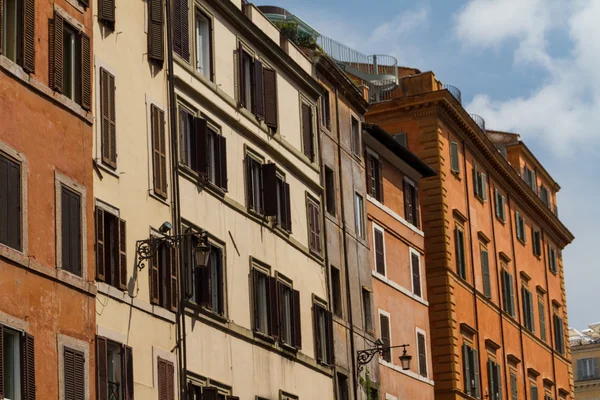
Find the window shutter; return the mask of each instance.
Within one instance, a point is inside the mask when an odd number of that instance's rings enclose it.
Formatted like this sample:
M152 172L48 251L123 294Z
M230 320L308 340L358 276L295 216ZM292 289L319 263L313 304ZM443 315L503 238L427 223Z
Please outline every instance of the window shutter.
M523 306L523 310L524 322L526 327L529 328L529 316L527 308L528 308L528 300L526 291L525 287L521 287L521 291Z
M169 269L169 280L170 306L172 312L177 312L178 304L178 273L177 266L178 252L176 248L170 246L169 251L169 263L168 261ZM208 267L203 269L209 269Z
M538 400L538 388L535 386L531 386L531 400Z
M83 354L79 352L74 352L74 400L85 400L85 359Z
M411 265L412 269L413 289L414 294L420 297L422 296L421 280L420 261L420 255L413 253L411 253Z
M374 231L375 259L376 269L379 274L385 275L385 266L384 245L383 241L384 239L383 234L380 230L376 229Z
M103 23L112 29L114 29L115 19L115 0L98 0L98 17L99 21Z
M325 310L326 335L327 341L327 353L328 361L327 359L328 364L333 366L335 363L334 339L333 336L333 321L332 312Z
M22 373L24 393L23 400L36 400L36 388L35 365L35 360L34 337L26 332L23 336L22 355Z
M483 200L486 201L487 201L487 180L485 172L480 174L481 188L481 195Z
M188 4L187 0L174 0L173 5L173 48L174 52L184 59L187 62L189 62L190 50L189 52L188 8Z
M315 344L316 360L320 363L326 361L322 359L322 346L326 346L322 342L321 329L324 329L324 327L321 327L319 316L319 314L321 307L314 303L312 307L313 319L313 335L315 339Z
M464 343L462 347L463 359L464 390L467 394L471 395L473 389L471 377L470 364L470 348Z
M291 202L290 195L290 185L286 182L283 183L283 188L285 203L285 208L284 212L285 220L284 228L289 232L293 231L292 230L291 206L290 203Z
M473 174L473 185L474 193L476 196L481 197L480 188L480 182L478 169L477 165L475 165L472 170Z
M514 287L513 278L511 274L507 274L508 278L509 288L509 296L510 302L509 300L510 314L511 316L515 316L515 308L514 291Z
M96 336L96 355L97 383L97 394L98 400L108 400L108 370L107 347L107 339L103 337Z
M300 292L296 290L293 290L293 299L292 297L293 305L293 344L295 348L300 349L302 348L301 322Z
M108 74L109 81L107 82L108 86L108 104L109 120L108 118L109 128L110 149L109 152L110 160L116 168L117 155L116 146L116 113L115 94L116 90L115 85L115 79L113 75Z
M134 400L134 390L133 367L132 352L132 348L126 345L123 345L123 349L122 366L122 378L123 396L123 400Z
M154 176L153 183L154 193L163 198L167 198L166 146L165 129L165 119L164 112L154 105L152 105L151 108L152 137L153 155L153 172Z
M50 59L52 67L51 70L51 80L53 89L61 93L63 92L63 49L64 43L63 39L64 23L63 17L56 11L54 12L53 31L53 40L49 42L51 43Z
M202 396L202 400L217 400L219 399L218 394L218 389L211 387L204 387L203 390Z
M390 332L389 319L387 316L380 314L380 321L381 337L384 347L390 347ZM391 360L391 349L383 350L382 356L385 361L390 362Z
M413 212L410 201L410 186L406 180L404 180L403 182L403 186L404 206L405 218L408 222L412 222L413 220Z
M584 364L582 359L578 359L576 364L577 376L577 380L583 380L584 372Z
M254 204L254 188L253 181L255 178L253 175L253 159L248 155L246 155L246 186L247 194L248 208L255 210L257 209L257 205Z
M418 345L419 367L419 372L421 376L426 377L428 376L427 367L426 349L425 336L420 333L417 334L418 341Z
M498 400L502 400L503 399L502 394L502 377L500 367L501 366L497 364L495 368L496 375L497 389L497 398Z
M494 367L492 361L488 359L487 364L488 384L488 388L489 398L493 400L496 400L496 392L495 387L496 385L495 380Z
M311 109L307 104L302 104L302 124L303 144L304 154L312 161L314 157L312 126L312 114Z
M153 258L149 261L150 271L149 270L150 275L149 279L150 287L150 303L155 305L159 304L160 283L159 264L159 258L160 248L155 254Z
M278 202L276 192L277 185L276 166L274 163L262 164L262 167L263 195L264 207L264 211L266 216L277 216Z
M264 101L265 120L265 124L273 130L277 130L277 97L276 74L275 70L263 68Z
M530 312L529 320L532 332L535 332L535 319L534 314L533 297L531 292L528 292L528 296L529 314Z
M459 168L458 145L458 143L454 142L450 142L450 148L451 168L453 172L459 173L460 169Z
M517 379L516 374L515 376L512 372L510 375L511 389L511 400L518 400L518 396Z
M545 313L545 309L543 300L540 299L538 302L538 308L540 323L540 334L543 341L546 341L546 328Z
M244 52L242 43L240 42L238 45L237 53L238 69L238 103L240 107L246 107L245 100L245 89L246 91L245 83L246 85L244 74L244 65L243 58Z
M420 212L419 195L418 186L412 186L412 190L414 195L414 223L415 227L420 228Z
M73 351L69 349L65 348L63 352L64 386L64 396L65 400L76 400L75 389L75 355ZM25 383L22 385L27 393L27 384Z
M0 398L4 398L4 363L0 361ZM4 355L3 350L4 352L3 339L3 327L4 326L0 325L0 360L4 360ZM2 30L1 24L2 18L2 10L2 0L0 0L0 33ZM1 37L0 38L0 44L1 42ZM1 36L1 32L0 35Z
M158 400L169 400L168 390L168 386L167 379L168 381L167 365L167 361L162 359L158 356L157 365L158 392Z
M254 330L258 331L259 323L258 325L259 317L259 307L258 284L261 273L257 269L253 268L251 272L252 286L253 313L254 319ZM266 285L268 286L268 281ZM268 297L267 300L268 303ZM267 289L268 292L268 287Z
M457 267L457 273L464 279L466 278L466 274L464 256L464 250L463 235L458 226L455 229L455 233L454 237L455 241L455 247Z
M116 259L119 264L119 290L127 290L127 279L128 275L127 266L126 241L126 221L119 219L118 232L118 256Z
M269 328L271 336L275 338L279 338L279 321L278 298L277 281L275 277L269 277L269 309L270 319Z
M479 368L478 351L474 349L472 349L473 365L473 375L475 392L475 396L477 399L481 399L480 381L479 378Z
M593 374L594 378L596 378L600 377L600 366L599 359L600 358L596 357L594 358L593 359Z
M24 70L30 73L33 73L35 69L35 0L23 0L22 4L23 8L22 13L23 21L22 32L23 48L22 52L23 56L23 66ZM0 7L2 7L1 0L0 2ZM2 39L0 33L0 40ZM0 31L2 28L0 25Z
M92 81L91 72L91 44L90 37L83 33L81 33L81 104L82 108L88 111L91 111Z
M105 281L106 279L105 270L104 243L104 210L97 207L96 210L96 271L96 278L101 281Z
M491 297L491 286L490 282L489 261L489 256L487 250L482 250L481 253L482 271L483 277L484 295L489 298Z
M62 209L61 215L62 219L61 224L62 246L62 268L74 274L81 275L81 226L80 222L81 216L80 203L80 199L78 195L63 187L61 193L61 205Z
M255 114L258 118L263 119L265 118L265 106L263 76L263 65L257 58L254 63L255 83Z
M383 178L383 167L382 162L379 158L378 160L376 160L377 165L377 169L378 191L379 191L378 195L378 199L382 204L384 201Z
M373 171L373 170L372 166L374 161L374 157L372 156L365 150L365 163L366 181L366 185L367 193L371 196L375 197L375 193L373 193L373 187L372 183L373 175L372 177Z
M218 159L219 169L218 186L225 191L229 190L228 189L228 185L227 162L227 153L226 138L221 135L217 135L218 141L218 151L219 155Z
M0 155L0 209L7 210L0 214L0 242L19 250L21 249L21 169L20 165Z
M163 5L162 0L148 0L149 8L148 31L148 58L162 66L164 60L163 37Z
M195 142L195 154L193 151L191 155L195 155L195 164L193 161L193 169L204 179L206 179L208 175L208 166L207 159L208 161L207 147L208 129L207 122L205 119L194 117Z
M101 99L100 103L101 109L101 132L102 162L116 169L116 143L115 90L115 77L102 68L100 68L100 93Z

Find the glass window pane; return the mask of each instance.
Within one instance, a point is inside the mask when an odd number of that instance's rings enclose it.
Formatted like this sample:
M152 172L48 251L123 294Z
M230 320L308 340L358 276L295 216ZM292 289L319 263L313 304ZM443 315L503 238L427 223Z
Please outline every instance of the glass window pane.
M3 337L4 369L4 377L5 391L4 395L9 399L21 399L21 378L20 371L21 367L20 358L20 346L19 333L9 330L5 328Z

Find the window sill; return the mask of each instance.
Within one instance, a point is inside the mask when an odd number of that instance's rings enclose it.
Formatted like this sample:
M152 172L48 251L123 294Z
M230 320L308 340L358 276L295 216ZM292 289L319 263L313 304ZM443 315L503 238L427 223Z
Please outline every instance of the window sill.
M216 321L220 323L225 324L229 322L229 319L225 315L215 312L204 306L199 305L191 301L187 301L186 306L188 309L202 313L203 315Z
M271 336L265 333L255 330L253 332L256 339L263 341L268 344L273 345L276 343L276 339Z
M166 199L156 194L153 189L149 189L148 192L149 196L159 202L167 206L170 206L168 199Z
M103 163L101 159L95 157L94 162L94 166L96 167L100 170L117 179L121 178L120 177L120 173L118 169L115 169ZM102 175L100 175L100 179L102 180L103 179Z
M461 181L463 179L460 176L460 171L456 171L451 169L451 175L453 175L457 180Z
M486 202L487 204L487 200L480 196L476 194L475 197L483 206Z
M217 196L222 197L226 195L227 192L228 191L218 186L209 180L202 177L195 171L189 167L184 164L178 163L179 171L182 175L190 180L199 187L201 187L206 190Z
M525 241L522 239L517 237L518 242L522 243L521 244L521 245L526 246L526 241Z
M279 342L279 347L286 352L296 355L298 352L300 350L292 346L282 342Z
M496 219L503 225L506 225L507 222L505 218L504 219L500 217L497 215L495 215Z
M378 360L379 364L389 368L404 375L408 376L414 379L430 385L434 387L434 381L428 378L422 377L421 375L410 370L404 370L399 366L387 361L380 357Z

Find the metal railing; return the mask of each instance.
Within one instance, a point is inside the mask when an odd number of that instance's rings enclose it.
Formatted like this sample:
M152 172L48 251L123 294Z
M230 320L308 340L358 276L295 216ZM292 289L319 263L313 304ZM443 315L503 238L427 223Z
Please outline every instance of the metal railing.
M369 103L376 103L384 101L393 99L397 85L397 81L393 80L373 81L367 83L368 87Z
M443 84L442 87L443 90L448 90L457 101L462 105L462 95L460 90L456 87L451 85L445 84Z
M118 400L120 399L119 392L120 387L119 383L109 381L108 384L108 399L111 400Z
M482 131L484 134L486 131L485 124L485 120L480 116L476 114L470 114L470 115L473 120Z

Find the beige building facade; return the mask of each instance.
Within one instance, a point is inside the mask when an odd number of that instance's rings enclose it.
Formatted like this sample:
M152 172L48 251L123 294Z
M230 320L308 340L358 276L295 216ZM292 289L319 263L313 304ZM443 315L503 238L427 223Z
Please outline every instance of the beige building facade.
M573 328L569 328L569 336L571 348L571 354L574 374L575 395L575 399L580 400L600 400L600 323L590 324L588 329L580 331Z

